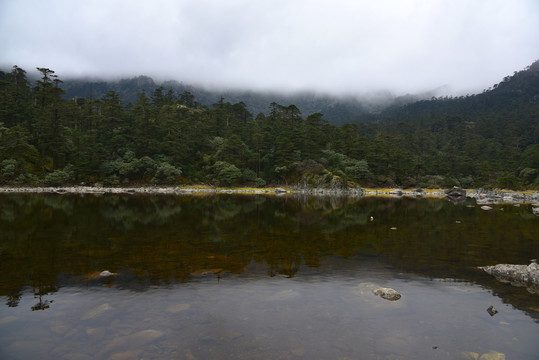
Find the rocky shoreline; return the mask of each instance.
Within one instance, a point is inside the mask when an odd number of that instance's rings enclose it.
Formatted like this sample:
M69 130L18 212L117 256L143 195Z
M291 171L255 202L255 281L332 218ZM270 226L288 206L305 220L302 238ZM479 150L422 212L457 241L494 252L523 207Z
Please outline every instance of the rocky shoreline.
M0 187L0 193L46 193L69 194L168 194L172 195L213 193L222 194L294 194L336 196L366 196L411 197L450 198L460 200L468 198L476 199L478 205L512 203L529 203L539 207L539 191L526 191L474 189L468 190L455 188L447 190L441 189L366 189L359 187L354 188L328 187L311 188L305 187L299 188L295 187L255 188L223 188L207 186L187 186L183 187L177 186L144 186L112 187L80 185L81 186L39 187L41 186Z
M528 265L500 264L489 266L478 267L478 268L495 277L499 282L509 283L514 286L526 287L529 292L535 294L539 294L539 265L535 262L533 262Z

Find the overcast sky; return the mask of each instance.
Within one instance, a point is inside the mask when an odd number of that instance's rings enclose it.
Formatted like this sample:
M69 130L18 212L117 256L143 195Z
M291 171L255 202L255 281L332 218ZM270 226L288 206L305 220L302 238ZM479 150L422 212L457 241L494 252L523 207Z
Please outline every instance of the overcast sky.
M17 65L28 71L38 67L47 67L56 71L60 78L75 76L124 77L145 74L160 80L174 79L183 82L231 88L306 90L339 93L355 93L387 89L397 94L422 91L449 85L453 93L480 91L498 82L504 77L524 68L539 58L539 0L372 0L368 1L320 0L88 0L0 0L0 66Z

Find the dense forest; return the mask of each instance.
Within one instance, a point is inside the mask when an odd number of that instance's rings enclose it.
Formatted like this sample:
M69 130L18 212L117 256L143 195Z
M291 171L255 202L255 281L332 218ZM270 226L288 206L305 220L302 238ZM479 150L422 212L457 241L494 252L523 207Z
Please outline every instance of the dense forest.
M367 123L336 125L329 123L320 112L303 116L297 106L269 103L267 113L252 114L244 102L231 103L222 98L210 106L201 104L191 92L158 87L150 93L141 90L134 103L123 103L117 91L111 90L101 97L65 98L62 82L52 69L38 67L41 77L31 85L25 70L14 66L10 72L0 72L0 185L17 185L101 183L107 185L140 184L195 184L263 186L271 184L304 185L432 187L466 187L539 188L539 61L516 73L481 94L451 98L436 98L387 109Z

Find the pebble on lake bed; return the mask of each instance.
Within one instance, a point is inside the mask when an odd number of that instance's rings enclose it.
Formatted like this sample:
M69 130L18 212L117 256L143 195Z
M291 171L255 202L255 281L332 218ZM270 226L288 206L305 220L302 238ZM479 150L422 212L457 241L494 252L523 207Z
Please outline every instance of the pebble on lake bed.
M494 308L495 307L491 305L488 309L487 307L487 311L491 317L492 316L493 316L499 312Z
M461 353L462 357L460 358L467 360L506 360L506 358L505 354L490 350L488 353L484 353L480 357L478 353L474 352L463 352Z
M373 289L373 293L387 300L391 301L395 301L400 299L401 298L401 294L391 288L378 288L374 290Z

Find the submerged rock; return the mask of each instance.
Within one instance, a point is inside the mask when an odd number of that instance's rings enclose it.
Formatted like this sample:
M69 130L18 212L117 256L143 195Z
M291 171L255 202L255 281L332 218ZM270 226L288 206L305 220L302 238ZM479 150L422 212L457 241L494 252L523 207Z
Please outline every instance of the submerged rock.
M141 351L143 347L155 341L163 336L165 332L152 329L148 329L129 335L116 337L112 339L98 355L99 358L104 358L104 355L108 353L113 353L113 356L118 359L131 359L136 357L131 356ZM126 356L128 357L121 357Z
M107 311L112 310L112 307L107 303L105 303L85 313L81 318L81 320L86 320L94 318L102 314Z
M373 289L373 293L387 300L391 301L395 301L400 299L401 298L401 294L391 288L378 288L374 290Z
M166 310L167 312L172 313L176 313L190 309L191 305L187 303L183 303L181 304L173 305L168 307Z
M490 266L478 267L482 270L495 277L499 281L508 282L515 286L522 286L527 288L529 292L539 294L539 264L533 262L529 265L501 264Z
M480 209L484 210L489 211L487 210L492 210L493 208L489 206L485 205L480 207L482 208Z
M487 311L491 317L492 316L493 316L499 312L494 308L495 307L491 305L488 309L487 307Z
M504 360L506 359L505 354L490 350L488 353L484 353L480 357L478 353L474 352L462 352L461 354L461 358L467 360Z

